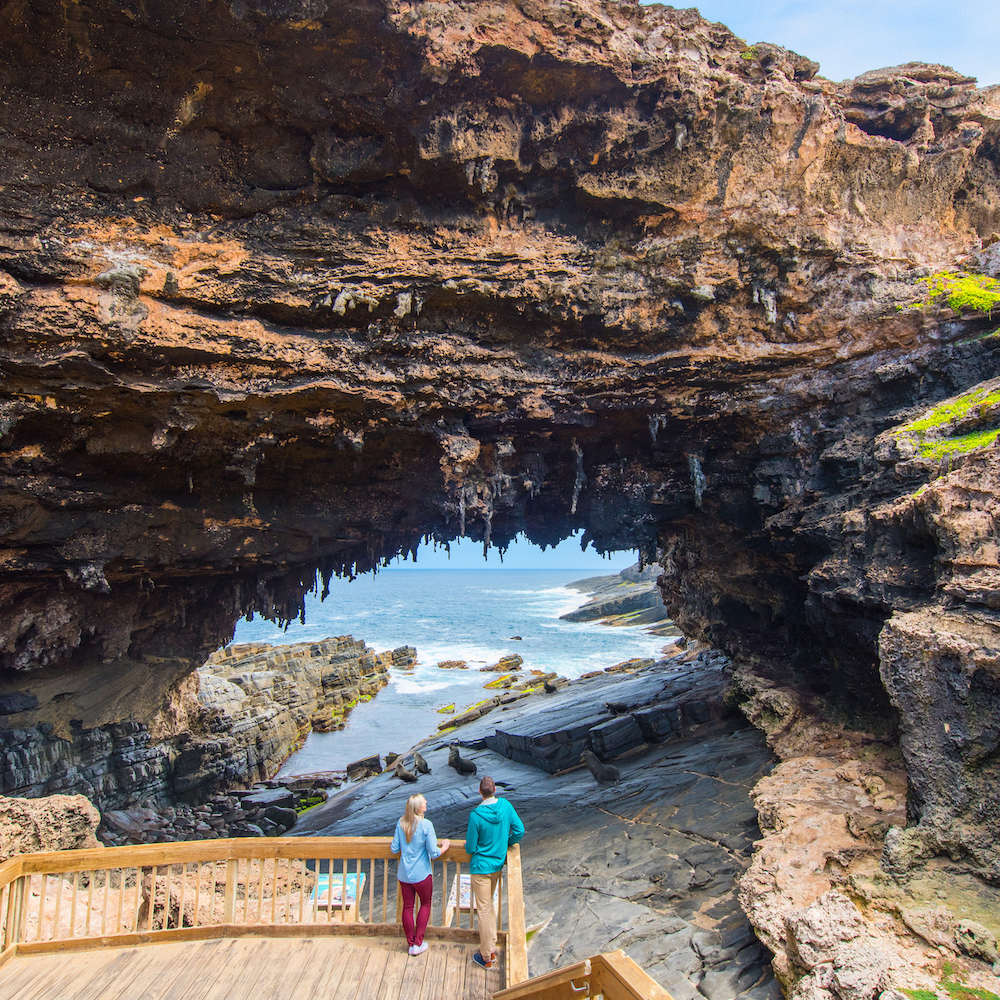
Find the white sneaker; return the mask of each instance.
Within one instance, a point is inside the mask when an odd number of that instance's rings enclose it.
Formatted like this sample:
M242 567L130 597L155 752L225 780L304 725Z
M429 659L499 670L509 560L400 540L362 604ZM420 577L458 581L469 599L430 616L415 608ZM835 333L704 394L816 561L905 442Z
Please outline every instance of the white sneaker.
M413 947L411 950L411 954L415 956L423 953L429 949L429 943L425 941L421 944Z
M416 953L415 952L416 945L411 945L409 946L408 947L408 953L411 957L412 956Z

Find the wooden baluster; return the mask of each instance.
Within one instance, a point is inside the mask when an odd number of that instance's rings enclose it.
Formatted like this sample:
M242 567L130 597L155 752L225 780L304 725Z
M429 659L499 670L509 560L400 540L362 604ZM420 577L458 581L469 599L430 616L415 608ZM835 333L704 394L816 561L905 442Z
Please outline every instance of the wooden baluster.
M194 862L195 886L195 897L193 907L192 924L193 928L199 926L200 920L200 890L202 879L202 862Z
M63 891L63 874L58 874L54 876L56 894L54 910L53 927L53 932L50 940L57 940L61 937L60 930L60 920L61 906Z
M71 910L70 914L69 937L71 938L75 937L76 929L76 916L78 888L79 872L73 872L72 885Z
M311 859L314 866L312 870L315 879L310 901L311 905L311 923L315 924L318 923L319 887L319 859Z
M374 905L375 862L375 858L370 858L370 865L369 890L369 924L373 923Z
M217 862L213 860L210 864L211 872L211 881L209 913L209 924L214 926L216 918L217 869Z
M262 856L258 861L257 882L257 903L254 920L255 923L260 923L262 919L263 899L263 884L264 876L265 860Z
M225 887L224 923L228 924L232 924L235 919L236 885L238 874L238 861L234 859L229 859L227 863Z
M348 862L348 858L341 859L342 871L341 913L341 923L346 923L346 908L347 886Z
M503 908L504 886L504 881L502 873L501 874L498 883L496 925L496 929L498 933L502 932L504 924L503 921Z
M383 859L383 885L382 908L382 923L387 923L387 900L388 874L389 864L388 859Z
M139 910L141 894L142 870L142 866L137 866L135 870L136 874L135 876L134 909L132 923L132 932L138 932L138 926Z
M18 885L17 896L17 906L16 941L20 942L25 940L25 933L27 918L28 903L30 896L30 876L20 876L17 881Z
M447 926L447 908L450 888L448 882L448 864L447 860L442 859L442 889L441 912L441 927Z
M299 894L299 912L298 923L301 924L305 923L305 894L306 872L306 864L304 859L298 860L300 889Z
M186 896L186 886L187 862L183 862L180 866L181 871L180 874L181 881L180 886L178 908L177 928L184 927L184 907Z
M154 914L156 906L156 892L159 870L159 866L151 866L151 882L146 930L151 931L152 929Z
M92 914L93 896L94 884L96 876L96 872L92 871L88 873L89 879L87 897L87 908L86 919L84 929L84 936L90 937L90 927Z
M44 940L43 934L44 916L48 887L49 873L44 873L41 879L40 900L39 905L38 924L34 940L37 942Z
M105 936L107 931L107 919L109 906L110 890L110 869L105 869L104 874L104 895L102 907L101 936Z
M123 866L122 868L118 869L119 873L118 903L117 912L117 918L114 933L121 933L122 929L122 921L126 884L125 886L126 878L125 874L126 870Z
M332 924L334 911L333 898L334 861L331 857L328 861L327 896L327 922Z

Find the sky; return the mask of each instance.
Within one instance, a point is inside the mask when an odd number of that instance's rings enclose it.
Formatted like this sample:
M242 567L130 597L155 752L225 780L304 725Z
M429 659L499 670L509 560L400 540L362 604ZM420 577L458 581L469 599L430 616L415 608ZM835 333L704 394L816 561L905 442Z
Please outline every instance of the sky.
M1000 83L1000 2L996 0L939 0L933 3L928 0L703 0L695 5L705 19L723 23L749 44L762 41L774 43L820 62L820 74L838 82L866 71L914 61L946 64L965 74L976 77L981 87ZM671 5L678 8L689 6L681 0L675 0Z
M565 540L554 548L550 547L544 551L519 537L508 549L501 562L499 551L492 547L484 560L482 543L465 539L450 543L450 555L440 547L436 552L431 546L421 546L418 551L416 565L412 561L391 563L390 569L499 569L594 570L596 575L616 573L638 561L637 553L631 551L614 553L610 559L604 558L591 548L581 552L579 535Z

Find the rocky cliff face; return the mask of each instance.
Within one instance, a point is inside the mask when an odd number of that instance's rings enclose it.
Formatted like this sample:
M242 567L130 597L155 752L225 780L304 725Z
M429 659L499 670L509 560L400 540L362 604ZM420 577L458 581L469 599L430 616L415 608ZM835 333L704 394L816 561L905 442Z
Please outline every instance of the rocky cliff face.
M921 278L971 268L996 273L1000 212L1000 95L943 66L905 65L833 85L808 60L766 44L751 46L693 12L609 2L249 1L206 7L184 2L128 14L103 0L72 6L0 4L3 169L0 186L0 428L3 709L7 727L91 731L161 711L165 691L225 640L242 612L293 617L316 573L367 571L392 554L464 535L501 546L519 531L543 545L581 528L599 549L639 547L664 565L663 596L680 626L818 699L822 709L898 728L911 773L911 820L998 876L982 849L1000 830L993 806L997 775L996 404L987 381L998 373L990 299L932 296Z
M164 708L147 723L131 720L90 729L75 726L68 740L56 737L50 724L0 731L3 753L0 792L9 796L36 797L64 793L84 794L104 811L136 806L168 806L179 802L198 803L215 794L270 778L311 729L327 730L339 727L360 698L370 698L388 682L388 668L409 661L411 647L378 655L350 636L285 647L272 647L265 643L236 645L220 651L169 694Z

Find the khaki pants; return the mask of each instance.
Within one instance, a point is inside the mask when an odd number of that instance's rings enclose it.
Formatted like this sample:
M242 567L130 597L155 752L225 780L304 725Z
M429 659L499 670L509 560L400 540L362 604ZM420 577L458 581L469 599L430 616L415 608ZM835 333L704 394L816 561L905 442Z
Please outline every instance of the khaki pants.
M495 950L497 938L496 918L493 903L493 896L500 877L500 872L488 874L471 874L471 881L477 915L480 940L480 953L485 961L489 961Z

